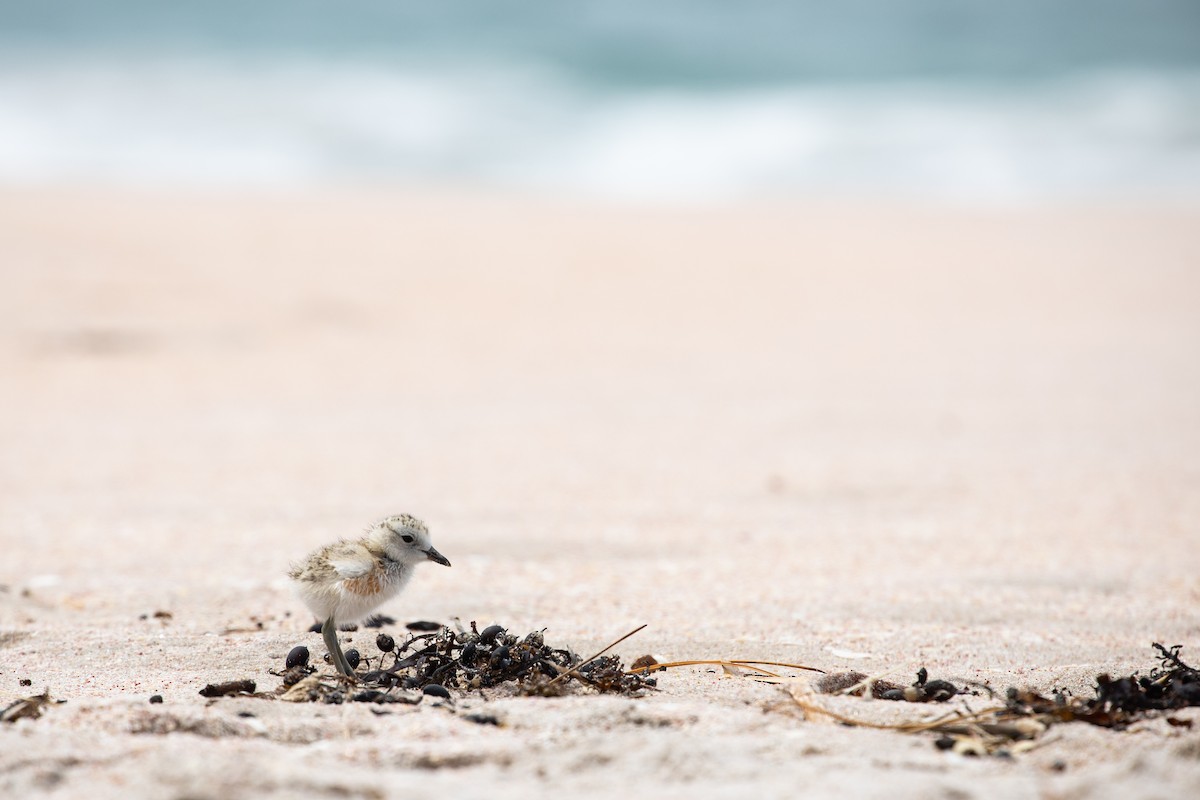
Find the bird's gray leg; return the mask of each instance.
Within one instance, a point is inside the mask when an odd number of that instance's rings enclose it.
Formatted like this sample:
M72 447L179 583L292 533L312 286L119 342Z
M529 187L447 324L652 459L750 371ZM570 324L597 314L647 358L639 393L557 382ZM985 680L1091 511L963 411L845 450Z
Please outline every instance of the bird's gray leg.
M341 648L337 638L337 628L335 619L332 615L323 623L321 631L324 641L330 654L336 669L342 674L349 677L354 677L354 672L350 666Z

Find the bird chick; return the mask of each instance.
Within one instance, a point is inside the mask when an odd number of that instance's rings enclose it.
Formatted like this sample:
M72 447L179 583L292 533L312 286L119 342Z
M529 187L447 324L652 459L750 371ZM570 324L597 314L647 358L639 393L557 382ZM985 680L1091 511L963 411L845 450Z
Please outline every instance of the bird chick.
M416 565L427 560L450 567L450 562L432 546L426 524L413 516L402 514L388 517L372 525L361 538L353 541L341 540L313 551L303 561L293 564L288 574L299 597L322 623L322 636L337 670L352 679L354 672L341 649L336 633L338 624L358 621L403 589L411 578Z

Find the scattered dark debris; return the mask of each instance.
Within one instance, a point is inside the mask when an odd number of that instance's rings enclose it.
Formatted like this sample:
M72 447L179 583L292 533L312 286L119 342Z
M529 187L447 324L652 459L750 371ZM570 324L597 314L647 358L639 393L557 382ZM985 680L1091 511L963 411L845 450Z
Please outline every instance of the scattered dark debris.
M923 703L928 702L945 702L958 694L959 689L949 682L944 680L928 680L928 672L923 666L918 671L915 682L911 685L903 688L892 686L884 689L874 696L887 700ZM880 691L879 687L882 681L876 681L872 688L873 694Z
M442 625L440 623L429 621L419 620L407 623L405 627L409 631L418 633L435 632L441 629Z
M233 694L254 694L256 690L256 685L255 681L248 679L243 679L217 684L209 684L199 691L199 694L204 697L213 698L221 697Z
M153 614L153 618L168 620L173 619L173 613L169 611L163 610L156 610Z
M395 618L381 614L375 614L366 618L362 625L363 628L376 629L389 625L397 624Z
M434 632L410 634L401 642L382 632L376 638L378 654L365 656L352 649L346 651L347 658L354 667L364 666L354 685L339 677L318 677L312 667L290 661L281 674L282 686L275 692L282 699L297 702L324 702L415 703L426 694L450 700L454 691L480 690L514 684L518 692L533 695L560 695L584 686L595 691L636 695L655 687L655 679L625 672L617 655L583 661L569 648L555 648L546 644L543 630L519 638L500 625L491 625L480 631L473 622L469 629L440 627Z
M290 650L286 656L285 667L288 669L298 666L302 667L307 665L310 658L310 651L305 645L298 645Z
M206 686L199 694L208 697L242 694L294 702L400 704L418 704L427 696L450 700L454 691L478 691L510 684L522 695L559 696L581 689L636 697L657 686L649 674L674 667L705 664L722 666L728 674L767 682L790 683L792 700L807 714L827 716L847 725L916 733L936 733L935 747L966 755L1010 757L1037 746L1037 740L1054 724L1077 721L1118 730L1170 710L1200 706L1200 671L1181 660L1181 644L1168 648L1154 642L1159 663L1146 676L1097 676L1094 698L1077 697L1064 690L1053 690L1048 697L1030 690L1008 689L1005 704L977 711L962 711L935 719L896 724L879 724L854 719L832 711L815 700L815 693L858 695L914 703L942 703L962 694L980 692L939 679L930 680L926 669L920 668L913 683L905 687L854 671L824 674L805 689L792 678L763 669L767 666L822 672L811 666L767 661L682 661L661 663L648 654L638 658L627 672L618 656L602 654L642 628L630 632L589 659L581 659L568 648L555 648L545 643L544 629L519 637L496 623L481 630L471 621L469 631L458 624L423 633L411 633L400 643L386 633L376 635L377 655L362 656L355 648L345 652L353 667L366 666L356 679L317 675L305 646L294 647L288 654L281 684L273 693L255 693L255 681L244 680ZM3 721L38 715L50 701L48 693L18 701L4 710ZM463 716L476 724L500 725L500 720L491 714L472 713ZM1193 720L1166 716L1169 726L1192 728ZM994 698L990 688L976 684ZM150 702L162 702L157 694Z
M816 680L813 685L816 691L825 694L844 694L861 697L868 688L872 697L876 699L921 703L928 702L945 702L968 689L960 689L946 680L929 680L927 671L923 666L917 673L915 682L909 686L903 686L880 679L872 679L864 673L853 671L829 673Z
M611 655L596 659L578 669L575 674L581 675L585 681L604 693L616 693L628 695L637 694L646 686L656 686L656 679L645 677L641 674L625 672L619 656Z
M1170 710L1200 706L1200 672L1180 659L1181 645L1168 648L1154 642L1159 662L1145 677L1134 673L1126 677L1097 676L1093 698L1078 697L1059 689L1046 696L1030 690L1008 689L1004 705L975 712L962 712L933 721L883 725L860 721L838 714L812 701L812 696L794 688L790 692L797 705L807 713L827 716L849 725L911 732L932 732L938 734L935 747L965 755L1013 756L1036 746L1036 741L1054 724L1079 721L1120 731L1139 721L1151 718ZM923 669L914 684L901 690L899 697L892 696L893 688L882 693L888 699L907 699L916 692L927 696L917 702L938 701L945 688L942 681L929 681ZM828 693L854 693L854 688L868 679L858 673L842 673L824 677L814 684L815 690ZM1192 721L1167 716L1166 724L1190 728Z
M162 695L155 694L157 695L152 695L149 699L150 704L163 704L163 699Z
M463 715L463 718L471 722L482 725L500 726L501 724L499 717L493 714L477 712Z
M1094 698L1075 697L1066 692L1054 692L1050 698L1028 690L1008 689L1006 711L1013 716L1033 716L1045 718L1047 722L1081 721L1107 728L1123 729L1147 716L1149 712L1171 710L1200 705L1200 671L1183 662L1179 656L1182 646L1177 644L1169 649L1158 643L1153 643L1160 662L1148 675L1139 677L1137 673L1115 679L1107 674L1097 675Z
M32 679L28 678L23 678L18 680L19 686L28 687L32 685Z
M298 664L285 668L284 672L280 673L272 673L277 675L282 678L282 684L285 689L294 685L315 672L316 668L306 663L304 664Z
M652 672L659 671L650 668L659 664L658 660L648 654L646 654L634 660L630 666L630 670L644 670L647 674Z
M37 719L41 716L45 708L67 702L66 700L56 700L51 697L48 688L40 694L19 699L6 706L0 713L0 722L13 723L20 719Z

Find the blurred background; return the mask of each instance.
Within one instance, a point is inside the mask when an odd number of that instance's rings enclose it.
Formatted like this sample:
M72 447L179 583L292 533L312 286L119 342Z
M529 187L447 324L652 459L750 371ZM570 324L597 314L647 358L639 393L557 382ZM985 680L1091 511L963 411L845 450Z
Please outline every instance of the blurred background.
M0 552L14 552L0 585L34 586L45 607L11 597L14 618L69 621L68 605L126 626L148 608L172 608L197 629L295 610L280 637L306 622L283 578L287 561L392 511L424 516L454 567L420 576L395 613L486 619L607 639L649 618L659 637L754 637L765 656L807 657L826 646L899 650L956 658L989 651L1002 667L1016 644L1036 649L1028 663L1083 662L1121 618L1122 646L1139 653L1150 635L1181 642L1195 606L1200 511L1200 276L1195 199L1200 188L1200 3L1190 0L527 1L523 2L0 0L0 373ZM1152 615L1176 627L1151 634L1132 606L1166 585L1176 605ZM1085 607L1094 623L1060 611Z
M376 182L532 189L639 200L695 201L793 193L842 193L1010 200L1087 195L1188 194L1200 187L1200 6L1193 0L856 0L841 2L622 0L421 3L384 0L161 3L145 0L13 2L0 2L0 182L25 184L57 180L145 183L294 185L315 182Z

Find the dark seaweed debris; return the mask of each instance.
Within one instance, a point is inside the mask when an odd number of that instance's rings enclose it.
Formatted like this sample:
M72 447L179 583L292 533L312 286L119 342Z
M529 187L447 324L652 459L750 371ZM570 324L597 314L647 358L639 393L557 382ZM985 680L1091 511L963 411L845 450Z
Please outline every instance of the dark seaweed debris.
M938 748L968 755L1010 755L1029 747L1053 725L1076 721L1116 730L1122 730L1139 721L1173 710L1200 705L1200 672L1180 659L1181 644L1168 648L1154 642L1153 647L1158 653L1159 664L1146 675L1133 674L1117 678L1104 674L1097 676L1093 697L1078 697L1064 691L1056 691L1046 696L1030 690L1008 689L1005 705L984 717L977 717L968 724L952 719L935 729L942 735L934 742ZM1167 717L1166 722L1172 726L1191 727L1191 720Z
M930 680L926 669L922 666L916 675L916 679L910 686L903 686L880 679L870 680L866 674L859 672L840 672L824 675L814 683L814 688L824 694L848 694L861 697L869 689L871 696L878 699L919 703L932 702L945 702L968 689L960 689L948 681L939 679Z
M256 689L256 685L254 681L249 679L243 679L217 684L209 684L199 691L199 695L210 698L215 698L233 694L254 694Z
M1200 705L1200 672L1180 659L1181 645L1166 648L1162 644L1154 643L1160 663L1144 677L1136 673L1116 679L1107 674L1097 675L1094 698L1074 697L1064 692L1057 692L1048 697L1029 690L1008 689L1006 708L1011 715L1043 717L1046 721L1066 722L1078 720L1102 727L1121 729L1147 716L1148 712L1172 710Z
M929 681L927 670L923 667L918 670L914 683L907 687L892 687L885 689L878 695L881 699L897 701L916 702L944 702L959 694L959 689L948 681L937 679Z
M455 688L461 692L477 691L511 685L522 695L557 696L582 688L604 693L636 695L654 687L657 681L643 675L626 673L618 656L610 655L584 663L571 649L548 646L542 630L519 636L496 624L480 631L473 621L469 629L441 627L436 632L409 634L401 643L382 633L376 639L378 653L361 657L364 669L359 672L355 686L347 688L339 678L320 679L308 665L294 664L279 675L284 679L279 692L286 700L334 703L348 702L417 703L422 691L433 699L450 699Z
M1065 691L1053 691L1049 697L1030 690L1009 689L1005 705L977 711L966 709L931 721L916 720L894 724L881 724L849 717L814 701L812 690L825 694L861 693L867 678L860 673L836 673L822 676L808 690L794 686L789 692L795 704L805 713L832 718L846 725L907 732L939 734L934 746L963 755L1009 757L1036 747L1038 739L1055 724L1078 721L1116 730L1172 710L1200 706L1200 671L1181 660L1181 645L1168 648L1154 642L1159 664L1145 676L1134 673L1122 678L1098 675L1092 698L1076 697ZM938 683L919 673L917 682L892 698L906 700L913 689L938 697ZM1164 722L1175 727L1192 728L1192 720L1167 716ZM871 686L873 696L882 697L894 689L879 692L876 682Z

